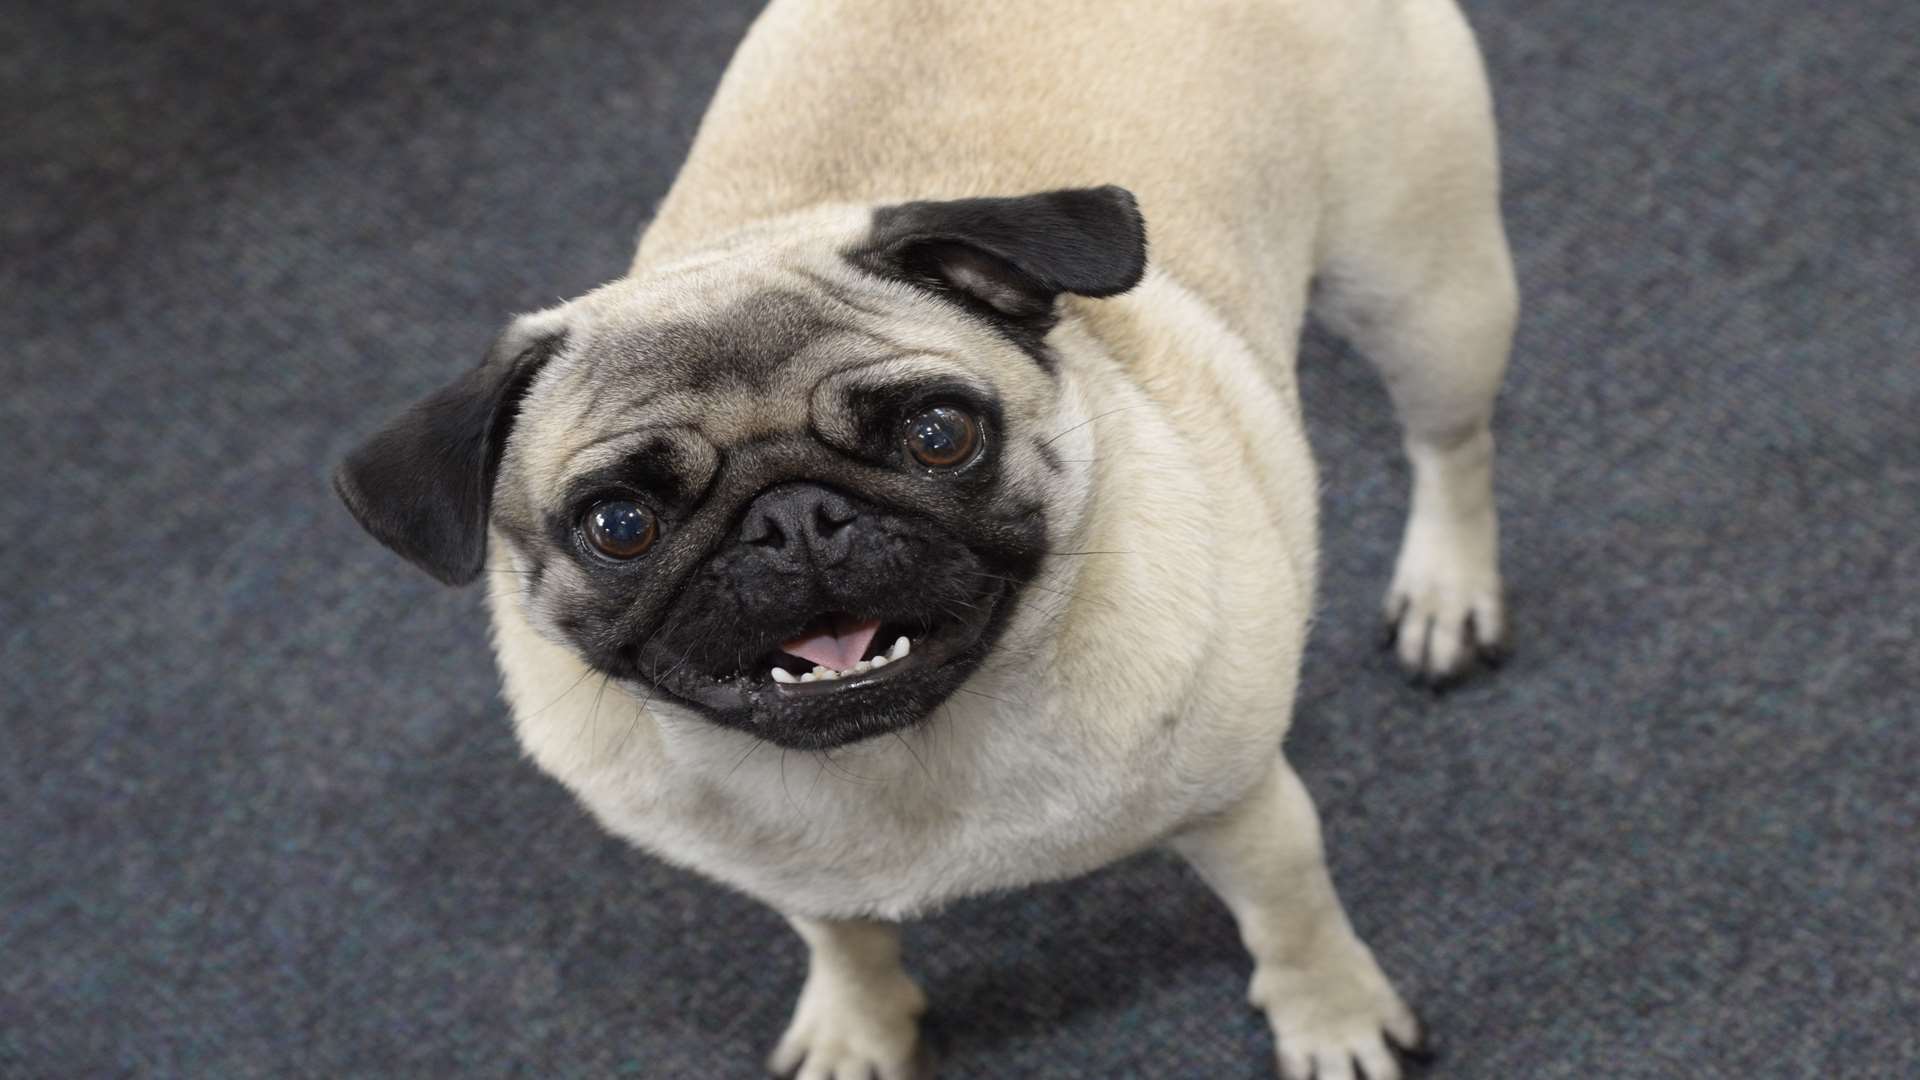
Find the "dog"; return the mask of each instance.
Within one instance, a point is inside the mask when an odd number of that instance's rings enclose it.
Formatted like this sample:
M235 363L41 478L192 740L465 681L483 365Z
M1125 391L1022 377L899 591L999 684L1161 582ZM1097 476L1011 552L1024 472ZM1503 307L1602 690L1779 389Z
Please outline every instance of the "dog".
M1315 808L1282 754L1316 584L1316 475L1303 429L1293 364L1308 305L1383 373L1411 461L1410 515L1384 607L1399 659L1418 680L1449 681L1505 647L1489 423L1516 321L1516 286L1499 210L1496 130L1477 44L1453 0L1227 0L1203 4L774 0L745 37L626 275L577 299L511 321L483 362L370 437L336 471L336 490L371 535L450 585L489 575L493 642L523 749L619 837L777 908L811 949L804 990L768 1067L805 1078L905 1077L927 1067L916 1033L925 998L902 968L896 922L965 895L1072 877L1160 843L1182 854L1232 911L1254 963L1250 998L1270 1019L1284 1076L1392 1080L1425 1045L1423 1029L1351 927L1328 877Z

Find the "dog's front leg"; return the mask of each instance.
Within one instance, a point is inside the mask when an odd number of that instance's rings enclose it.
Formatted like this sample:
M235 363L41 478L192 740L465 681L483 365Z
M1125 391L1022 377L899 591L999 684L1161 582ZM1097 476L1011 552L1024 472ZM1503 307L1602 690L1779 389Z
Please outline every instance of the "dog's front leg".
M805 1080L845 1080L872 1076L884 1080L906 1080L917 1075L918 1018L925 1009L925 996L901 966L899 931L895 925L877 922L824 920L789 915L789 921L810 948L809 970L792 1019L767 1065L773 1073Z
M1248 998L1267 1014L1275 1033L1282 1073L1290 1080L1396 1080L1402 1073L1396 1045L1417 1061L1424 1052L1422 1027L1384 976L1369 950L1355 934L1339 902L1325 864L1318 816L1303 785L1285 761L1277 756L1270 774L1238 806L1179 835L1172 843L1229 906L1256 965Z

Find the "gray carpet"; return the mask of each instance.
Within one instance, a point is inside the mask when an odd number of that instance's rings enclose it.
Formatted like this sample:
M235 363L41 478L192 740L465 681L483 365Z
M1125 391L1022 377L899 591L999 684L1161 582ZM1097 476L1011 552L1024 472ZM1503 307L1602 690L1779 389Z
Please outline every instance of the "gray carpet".
M380 419L476 359L503 318L612 277L675 170L750 3L299 3L11 5L0 12L0 342L0 684L0 1072L9 1076L754 1075L800 984L802 950L769 911L621 847L515 754L473 593L443 591L362 536L325 488L325 469ZM1327 575L1292 750L1325 811L1336 873L1359 927L1441 1036L1440 1077L1914 1077L1920 1054L1920 10L1911 0L1473 1L1504 117L1509 219L1528 305L1501 420L1507 563L1520 647L1507 670L1437 701L1404 686L1371 641L1406 484L1384 398L1365 365L1315 334L1302 373L1326 476ZM1148 854L1078 883L965 903L908 931L911 964L934 998L928 1032L949 1077L1265 1077L1271 1042L1241 998L1248 969L1227 916L1176 861Z

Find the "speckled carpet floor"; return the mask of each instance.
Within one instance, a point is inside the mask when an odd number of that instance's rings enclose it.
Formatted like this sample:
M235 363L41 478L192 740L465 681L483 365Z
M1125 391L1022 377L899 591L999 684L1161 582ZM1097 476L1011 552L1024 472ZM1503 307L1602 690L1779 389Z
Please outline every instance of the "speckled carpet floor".
M516 756L472 592L444 592L363 537L326 489L328 466L388 414L477 359L502 320L619 273L754 5L716 2L13 4L0 13L0 449L0 1072L8 1076L754 1076L798 989L804 954L773 913L622 847ZM1407 481L1384 398L1366 366L1314 334L1302 373L1326 480L1326 575L1292 751L1324 809L1336 874L1357 924L1444 1042L1436 1077L1912 1077L1920 1073L1920 5L1911 2L1470 0L1496 81L1525 314L1500 424L1507 571L1520 637L1508 669L1436 701L1406 687L1371 643ZM1269 1036L1241 999L1248 970L1228 917L1177 861L1149 854L1077 883L968 902L909 930L910 963L934 999L928 1032L947 1077L1258 1077L1270 1072Z

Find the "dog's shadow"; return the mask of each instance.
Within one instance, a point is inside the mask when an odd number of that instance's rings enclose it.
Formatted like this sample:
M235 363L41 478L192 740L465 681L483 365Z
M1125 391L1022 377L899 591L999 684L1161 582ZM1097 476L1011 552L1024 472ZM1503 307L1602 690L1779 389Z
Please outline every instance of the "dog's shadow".
M1236 1038L1230 1018L1244 1015L1244 989L1251 970L1229 913L1198 877L1173 855L1153 850L1082 877L959 902L937 915L904 923L904 963L930 999L921 1030L933 1076L1154 1075L1138 1054L1161 1061L1168 1030L1185 1032L1183 1053L1218 1054L1222 1061L1257 1061L1260 1053L1240 1044L1264 1037L1265 1026L1248 1014ZM572 1010L568 1024L627 1033L623 1054L654 1064L693 1045L732 1045L725 1075L758 1076L753 1064L786 1023L806 969L806 955L771 911L738 894L695 884L608 838L601 852L609 879L652 884L624 897L613 887L578 889L583 905L555 927L568 938L556 956L552 1008ZM1203 1026L1220 1045L1197 1049L1190 1040ZM636 1015L652 1020L638 1035L626 1029ZM743 948L741 941L769 941L772 949ZM1065 1066L1063 1056L1101 1071ZM730 936L711 933L715 925L732 928ZM1085 1053L1114 1067L1083 1061Z
M923 1030L935 1060L987 1052L1041 1033L1109 1025L1099 1014L1134 1013L1171 987L1204 982L1226 1000L1237 999L1250 969L1228 912L1198 878L1172 855L1152 851L1086 877L960 903L945 914L908 926L906 960L932 999Z

